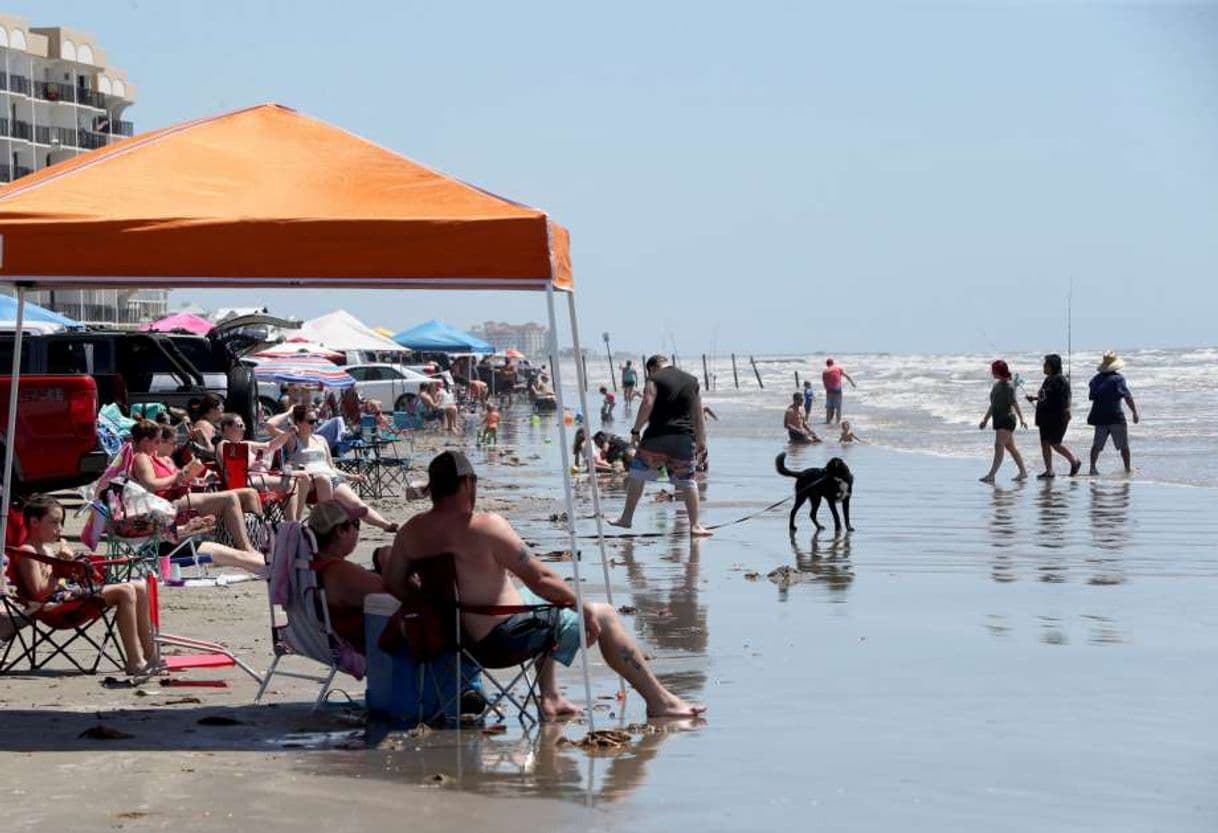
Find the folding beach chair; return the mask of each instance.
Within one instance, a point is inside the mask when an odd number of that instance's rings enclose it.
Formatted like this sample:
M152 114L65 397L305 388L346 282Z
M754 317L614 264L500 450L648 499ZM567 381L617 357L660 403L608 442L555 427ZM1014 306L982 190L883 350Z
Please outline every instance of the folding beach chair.
M169 524L150 516L133 514L124 509L121 496L125 479L117 478L101 491L101 496L88 504L89 510L102 519L103 526L100 541L110 558L127 558L131 563L131 574L136 577L159 573L161 553L169 557L172 564L196 568L200 575L206 575L210 557L200 553L198 546L206 537L202 533L178 537ZM169 576L160 576L163 581ZM169 548L162 544L173 544Z
M222 643L166 633L161 630L161 619L159 607L159 585L155 575L149 575L146 580L149 599L150 616L157 653L156 662L170 671L238 667L261 685L264 679ZM196 653L176 654L163 654L160 650L162 646L184 649Z
M299 522L289 522L282 525L275 537L270 560L270 579L268 585L268 602L274 658L255 697L255 703L259 703L275 674L319 682L321 687L314 704L315 710L328 699L335 676L340 670L359 680L365 675L365 658L335 632L331 623L324 589L311 565L317 550L316 539L306 525ZM279 670L282 659L291 655L305 657L325 666L326 671L321 675Z
M458 700L478 676L492 689L481 717L493 712L503 721L505 704L514 707L522 724L531 725L541 722L540 672L544 663L549 660L557 644L557 633L538 650L523 650L511 655L493 655L483 646L468 639L461 622L461 613L506 616L552 610L556 605L474 605L461 603L454 558L450 552L411 560L407 573L406 596L398 613L392 617L379 644L388 654L405 648L419 665L419 721L430 724L456 713ZM442 692L433 665L452 662L456 684L446 695ZM430 677L440 706L428 714L423 710L424 683ZM509 671L512 675L506 683L501 682L491 671Z
M32 672L38 670L57 657L63 657L81 673L94 674L104 659L122 671L125 667L124 655L117 637L114 610L107 607L99 594L109 572L130 567L128 559L105 559L95 556L70 561L22 551L6 546L6 574L13 591L0 594L0 602L7 622L0 625L0 640L7 639L0 661L0 673L8 672L27 661ZM59 602L50 602L34 597L25 586L15 566L24 559L51 565L54 577L67 579L82 588L82 595ZM90 649L91 661L83 660L68 651L78 643Z
M286 504L292 497L294 489L282 493L253 486L249 464L249 447L246 443L226 442L222 446L222 458L217 465L221 488L226 489L249 487L257 488L264 511L264 520L275 530L286 518ZM268 478L276 477L278 473L268 472L261 474ZM265 537L265 533L259 532L260 537Z

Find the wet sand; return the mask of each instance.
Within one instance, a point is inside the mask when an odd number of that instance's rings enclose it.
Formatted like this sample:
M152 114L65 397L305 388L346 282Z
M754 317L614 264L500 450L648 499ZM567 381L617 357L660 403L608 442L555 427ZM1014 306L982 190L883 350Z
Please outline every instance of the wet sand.
M710 708L705 725L637 736L625 752L596 756L554 743L559 734L579 738L588 727L571 724L525 735L440 732L421 738L365 730L358 710L309 711L310 686L298 681L276 682L268 707L252 708L253 682L234 671L191 674L227 680L228 689L109 689L97 678L54 674L0 679L0 762L6 783L5 829L160 829L363 829L407 823L413 829L457 830L473 822L504 829L767 829L798 822L843 830L974 829L1212 830L1218 823L1215 711L1218 565L1216 491L1104 479L982 486L975 481L986 462L939 459L878 448L827 446L790 450L793 468L844 455L857 475L853 536L816 535L805 513L791 538L784 507L691 544L678 503L654 503L649 485L634 530L663 536L610 540L612 593L667 685ZM481 497L504 510L539 552L566 548L564 529L547 519L561 493L552 424L512 423L503 432L516 455L475 453ZM264 589L252 582L225 589L166 593L166 629L227 639L260 670L270 663ZM730 522L789 494L792 482L773 473L779 443L713 434L713 470L705 491L707 523ZM616 680L593 654L597 729L641 722L644 708L636 696L618 704ZM589 596L603 598L595 540L580 540ZM106 742L76 737L98 721L135 736ZM583 699L578 665L560 675L571 697ZM199 726L199 718L218 715L242 721L238 726ZM608 510L620 507L620 485L609 478ZM383 538L366 528L365 554ZM195 696L202 702L164 705L172 698Z

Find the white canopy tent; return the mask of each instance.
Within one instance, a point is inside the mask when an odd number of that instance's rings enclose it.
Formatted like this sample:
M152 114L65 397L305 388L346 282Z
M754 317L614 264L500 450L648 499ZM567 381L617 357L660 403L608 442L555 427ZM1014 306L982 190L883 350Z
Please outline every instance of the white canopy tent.
M297 335L335 351L390 352L405 354L404 348L391 339L376 332L347 311L341 309L304 322Z

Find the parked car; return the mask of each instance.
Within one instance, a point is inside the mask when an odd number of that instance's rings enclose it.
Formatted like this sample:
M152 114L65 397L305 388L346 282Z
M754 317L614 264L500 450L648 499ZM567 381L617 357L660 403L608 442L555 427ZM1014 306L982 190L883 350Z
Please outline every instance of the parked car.
M417 395L422 385L443 379L430 377L403 366L383 363L347 365L343 367L356 381L356 390L361 398L379 400L383 408L398 411L406 410L408 402Z

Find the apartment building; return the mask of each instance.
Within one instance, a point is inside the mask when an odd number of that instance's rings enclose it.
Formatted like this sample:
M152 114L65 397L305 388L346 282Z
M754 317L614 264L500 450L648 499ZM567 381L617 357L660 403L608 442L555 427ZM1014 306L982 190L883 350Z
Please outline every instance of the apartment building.
M487 321L470 329L472 334L490 343L499 352L513 347L531 358L545 356L548 352L548 329L543 325L532 322L519 325L493 321Z
M113 66L94 35L70 28L31 26L26 19L0 13L0 100L0 144L4 152L0 162L0 184L9 182L134 134L133 124L123 117L135 101L136 91L124 71ZM167 313L169 292L162 290L32 291L30 300L86 323L110 326L131 326Z

